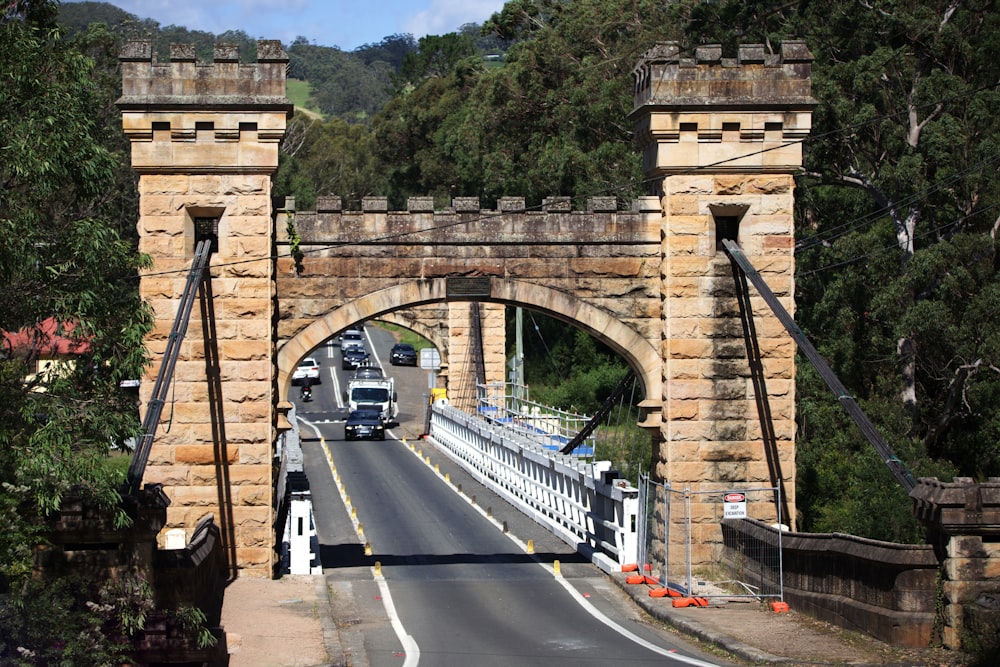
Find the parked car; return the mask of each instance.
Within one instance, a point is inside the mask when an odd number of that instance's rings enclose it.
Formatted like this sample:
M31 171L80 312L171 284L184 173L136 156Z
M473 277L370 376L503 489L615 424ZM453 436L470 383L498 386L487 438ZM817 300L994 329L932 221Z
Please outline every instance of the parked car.
M384 372L382 368L377 366L360 366L353 376L357 379L384 378Z
M345 440L365 439L380 440L385 440L385 427L382 419L379 410L370 408L361 408L350 412L345 425Z
M405 343L397 343L392 348L390 352L390 362L394 365L408 365L417 366L417 352L411 344Z
M305 357L299 363L292 376L292 385L297 386L303 384L303 380L308 378L311 384L321 384L320 368L317 360L312 357Z
M367 363L369 356L368 352L362 347L350 347L345 349L342 348L342 370L349 370L356 369Z

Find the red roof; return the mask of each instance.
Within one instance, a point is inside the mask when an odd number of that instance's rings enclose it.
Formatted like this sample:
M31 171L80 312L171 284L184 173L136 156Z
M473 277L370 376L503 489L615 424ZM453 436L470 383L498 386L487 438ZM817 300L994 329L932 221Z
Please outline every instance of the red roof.
M55 319L49 318L34 327L20 330L14 333L3 331L4 351L14 356L35 358L68 356L86 353L91 348L87 341L76 341L68 337L56 333L59 328ZM73 324L66 324L62 327L64 332L72 332Z

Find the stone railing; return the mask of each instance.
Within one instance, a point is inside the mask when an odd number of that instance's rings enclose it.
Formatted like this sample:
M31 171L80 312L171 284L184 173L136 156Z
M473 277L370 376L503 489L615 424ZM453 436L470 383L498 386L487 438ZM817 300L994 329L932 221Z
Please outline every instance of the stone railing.
M1000 478L990 478L984 483L976 483L970 478L959 477L950 482L942 482L935 478L921 478L911 493L917 518L927 527L929 540L942 560L942 640L945 646L981 654L1000 651Z
M840 626L868 634L895 646L927 647L934 639L936 587L939 565L932 546L895 544L839 534L813 534L786 532L781 535L784 599L794 609ZM774 547L778 541L777 530L758 521L747 519L723 523L724 561L729 568L739 568L751 554L762 553L761 543Z
M224 588L230 575L218 528L212 515L206 515L192 532L191 537L175 548L158 548L157 535L166 523L166 508L171 503L159 484L150 484L137 493L123 497L123 508L133 522L127 527L115 527L114 512L103 511L73 499L68 500L53 518L47 536L49 544L35 548L36 574L41 577L56 577L71 573L85 573L99 580L111 580L127 574L139 574L153 589L154 607L148 614L143 630L132 638L131 657L143 664L177 663L222 664L227 654L225 636L220 624ZM206 615L204 625L217 641L212 646L198 647L195 638L179 626L175 612L182 607L196 607Z

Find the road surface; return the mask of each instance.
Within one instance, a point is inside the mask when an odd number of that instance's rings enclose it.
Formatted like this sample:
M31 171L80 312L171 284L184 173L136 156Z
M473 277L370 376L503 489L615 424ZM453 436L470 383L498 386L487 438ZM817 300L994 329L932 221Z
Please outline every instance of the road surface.
M386 441L344 441L338 382L343 381L338 348L332 347L323 367L323 384L316 387L313 402L297 405L307 472L311 486L325 576L332 590L341 637L355 665L638 665L726 664L698 652L689 643L646 619L605 575L563 543L472 480L418 436L423 430L423 409L428 393L428 370L383 366L395 378L400 401L400 420ZM393 342L388 332L368 325L371 349L384 361ZM344 490L335 483L328 461L332 460ZM364 542L371 546L367 556L354 522L360 523ZM344 505L347 496L354 521ZM525 551L530 539L533 553Z

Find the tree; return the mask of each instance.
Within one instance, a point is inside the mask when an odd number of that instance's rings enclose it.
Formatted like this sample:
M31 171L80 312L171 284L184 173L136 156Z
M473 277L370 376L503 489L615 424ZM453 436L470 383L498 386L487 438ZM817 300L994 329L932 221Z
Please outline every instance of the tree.
M108 463L111 450L124 448L138 430L136 403L119 388L123 380L138 378L146 361L143 340L151 325L151 315L139 300L135 279L143 260L102 213L103 194L114 185L116 156L102 144L99 124L108 96L93 83L94 62L66 42L55 25L55 2L18 2L0 18L0 168L0 331L30 333L34 344L25 355L6 348L0 358L0 580L16 601L31 566L31 549L41 537L46 517L71 494L109 510L117 509L124 473ZM52 342L42 322L56 322L56 332L85 346L74 365L59 372L33 374L34 353Z
M995 174L1000 125L991 110L998 103L997 16L990 4L927 0L909 3L883 1L819 7L813 3L708 3L688 12L690 43L748 41L775 45L786 36L804 37L814 54L813 91L820 103L813 116L813 134L805 149L806 170L798 186L797 320L876 424L895 451L915 474L947 477L955 473L980 478L998 475L996 397L1000 391L1000 349L992 332L1000 326L995 305L998 282L996 245L998 184ZM899 518L908 501L883 468L873 476L867 445L854 429L842 430L842 417L828 408L837 402L800 363L799 384L799 504L807 530L854 530L869 537L904 540L920 534L912 519Z
M588 196L615 195L625 201L645 192L639 158L632 149L633 129L626 118L631 110L632 68L643 51L671 34L666 5L656 2L611 2L580 0L571 5L550 0L521 0L508 4L484 26L484 32L513 42L501 67L486 67L481 58L450 59L452 70L445 76L437 67L424 68L424 79L411 79L375 122L380 157L388 163L393 187L410 194L429 193L479 197L486 206L502 195L524 196L529 206L538 205L544 197L563 195L578 197L581 207Z
M363 197L384 192L384 180L374 156L374 135L366 125L352 124L337 118L324 121L297 116L291 123L281 148L279 168L275 178L275 192L280 196L294 196L298 210L308 210L314 207L317 196L341 196L348 208L359 209Z

